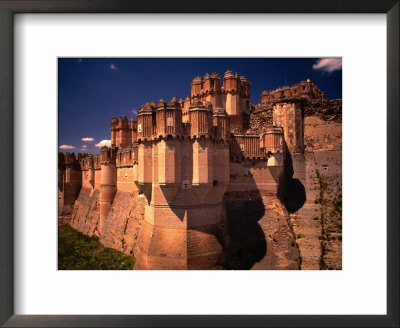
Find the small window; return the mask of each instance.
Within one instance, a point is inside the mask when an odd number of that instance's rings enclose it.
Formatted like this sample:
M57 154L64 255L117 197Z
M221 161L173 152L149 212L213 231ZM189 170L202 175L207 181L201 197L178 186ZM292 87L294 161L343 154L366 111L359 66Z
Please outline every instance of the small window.
M211 81L211 88L214 88L214 81Z

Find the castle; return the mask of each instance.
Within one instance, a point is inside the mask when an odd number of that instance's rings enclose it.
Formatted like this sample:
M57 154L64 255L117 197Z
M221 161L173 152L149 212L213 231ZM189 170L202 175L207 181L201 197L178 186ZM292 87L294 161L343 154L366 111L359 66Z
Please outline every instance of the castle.
M301 153L304 149L304 131L301 98L325 98L324 93L309 80L270 92L263 91L260 102L270 105L273 111L273 124L262 133L249 129L248 118L254 107L250 101L250 83L247 78L229 70L224 74L223 81L217 73L194 78L191 84L191 94L184 101L174 98L166 103L162 98L157 104L153 102L142 105L136 119L111 118L111 148L103 147L98 155L59 153L59 212L72 211L72 222L78 222L82 206L98 210L91 233L106 239L115 225L117 195L127 194L145 198L143 221L138 225L130 253L136 257L135 269L212 269L222 264L224 255L225 209L223 200L226 193L240 193L249 195L253 192L275 195L283 192L284 168L288 153ZM107 243L113 245L113 241Z

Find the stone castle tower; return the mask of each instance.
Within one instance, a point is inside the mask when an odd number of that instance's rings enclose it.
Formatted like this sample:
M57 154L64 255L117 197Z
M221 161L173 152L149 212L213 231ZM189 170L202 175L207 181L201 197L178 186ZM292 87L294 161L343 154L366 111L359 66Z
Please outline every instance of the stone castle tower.
M136 120L124 118L112 118L110 126L111 148L103 147L98 155L79 155L78 161L71 155L59 160L59 181L63 182L64 204L71 203L70 196L74 192L65 192L67 184L75 191L74 200L82 187L75 205L75 217L79 217L81 208L91 208L98 223L94 229L98 235L108 241L111 246L116 242L115 237L110 237L114 228L115 212L121 201L133 195L145 198L144 219L137 231L136 241L130 253L136 257L135 269L210 269L221 265L223 258L223 241L225 209L223 199L226 192L254 192L277 195L282 187L286 152L302 152L304 148L303 133L303 115L299 98L287 93L268 103L273 112L273 124L262 133L244 127L244 117L250 110L250 82L244 77L227 70L222 83L218 73L206 74L203 79L197 76L191 83L191 96L180 102L175 98L168 102L161 99L157 104L153 102L141 106ZM91 197L92 203L88 204L87 197ZM71 176L71 164L75 170ZM76 223L77 229L85 229Z
M222 85L219 73L214 73L210 75L207 72L203 79L199 76L194 78L191 85L191 92L190 99L186 98L184 109L184 116L187 115L190 104L196 100L200 100L204 103L209 102L213 108L224 108L230 117L231 129L243 129L243 116L249 112L250 108L250 83L245 76L241 76L237 73L234 74L231 70L225 72Z

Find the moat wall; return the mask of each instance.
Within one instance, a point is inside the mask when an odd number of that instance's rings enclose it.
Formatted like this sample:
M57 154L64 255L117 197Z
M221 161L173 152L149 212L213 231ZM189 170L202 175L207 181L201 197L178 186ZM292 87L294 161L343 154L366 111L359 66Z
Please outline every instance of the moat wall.
M209 264L214 250L221 248L222 258L214 259L215 265L210 268L219 269L224 267L238 269L292 269L298 267L298 251L293 245L293 238L287 221L288 215L282 203L277 197L279 181L282 177L282 167L268 167L265 161L246 161L242 163L230 162L230 181L222 203L202 209L189 209L181 218L178 212L174 213L168 208L153 208L147 205L149 209L145 211L147 199L140 193L133 181L133 168L121 168L117 170L117 192L110 211L104 223L100 224L99 202L100 184L95 182L93 189L85 173L82 178L83 187L74 207L70 223L72 227L90 236L96 236L102 244L134 256L140 256L141 251L148 254L146 261L156 261L159 267L171 268L169 259L172 255L182 259L182 266L177 265L174 269L201 268L202 257ZM159 222L167 220L162 230L153 224L152 218L155 210L159 212ZM222 224L215 225L211 219L209 226L204 222L217 215ZM188 214L190 218L190 226L180 230L178 226L187 223ZM188 191L182 190L176 197L188 197ZM144 268L151 265L139 261L137 269ZM95 180L99 181L99 170L95 170ZM243 233L238 233L237 227L244 227ZM150 238L140 238L140 234L153 236ZM145 219L146 211L152 211L147 220ZM199 250L203 252L202 256L192 253ZM161 211L169 210L173 216ZM162 194L153 190L152 195ZM190 258L197 259L192 264ZM165 258L165 263L159 260ZM176 225L171 221L177 220Z

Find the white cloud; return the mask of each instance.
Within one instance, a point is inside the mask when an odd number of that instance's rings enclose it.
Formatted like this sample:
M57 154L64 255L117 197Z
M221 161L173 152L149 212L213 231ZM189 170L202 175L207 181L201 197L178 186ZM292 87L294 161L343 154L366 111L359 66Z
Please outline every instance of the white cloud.
M80 151L87 151L87 149L82 149L81 147Z
M82 145L81 148L87 148L87 145Z
M75 149L75 147L71 145L62 145L58 147L61 149Z
M118 70L117 66L112 63L110 65L110 69L116 71Z
M315 70L319 70L324 72L331 73L334 71L343 69L342 68L342 59L340 58L323 58L325 59L320 59L311 67Z
M136 115L138 114L138 110L136 109L132 109L131 112Z
M94 138L88 137L83 137L85 138L80 139L85 142L89 142L94 141Z
M111 140L103 140L98 143L94 145L99 148L100 148L104 146L111 147Z

